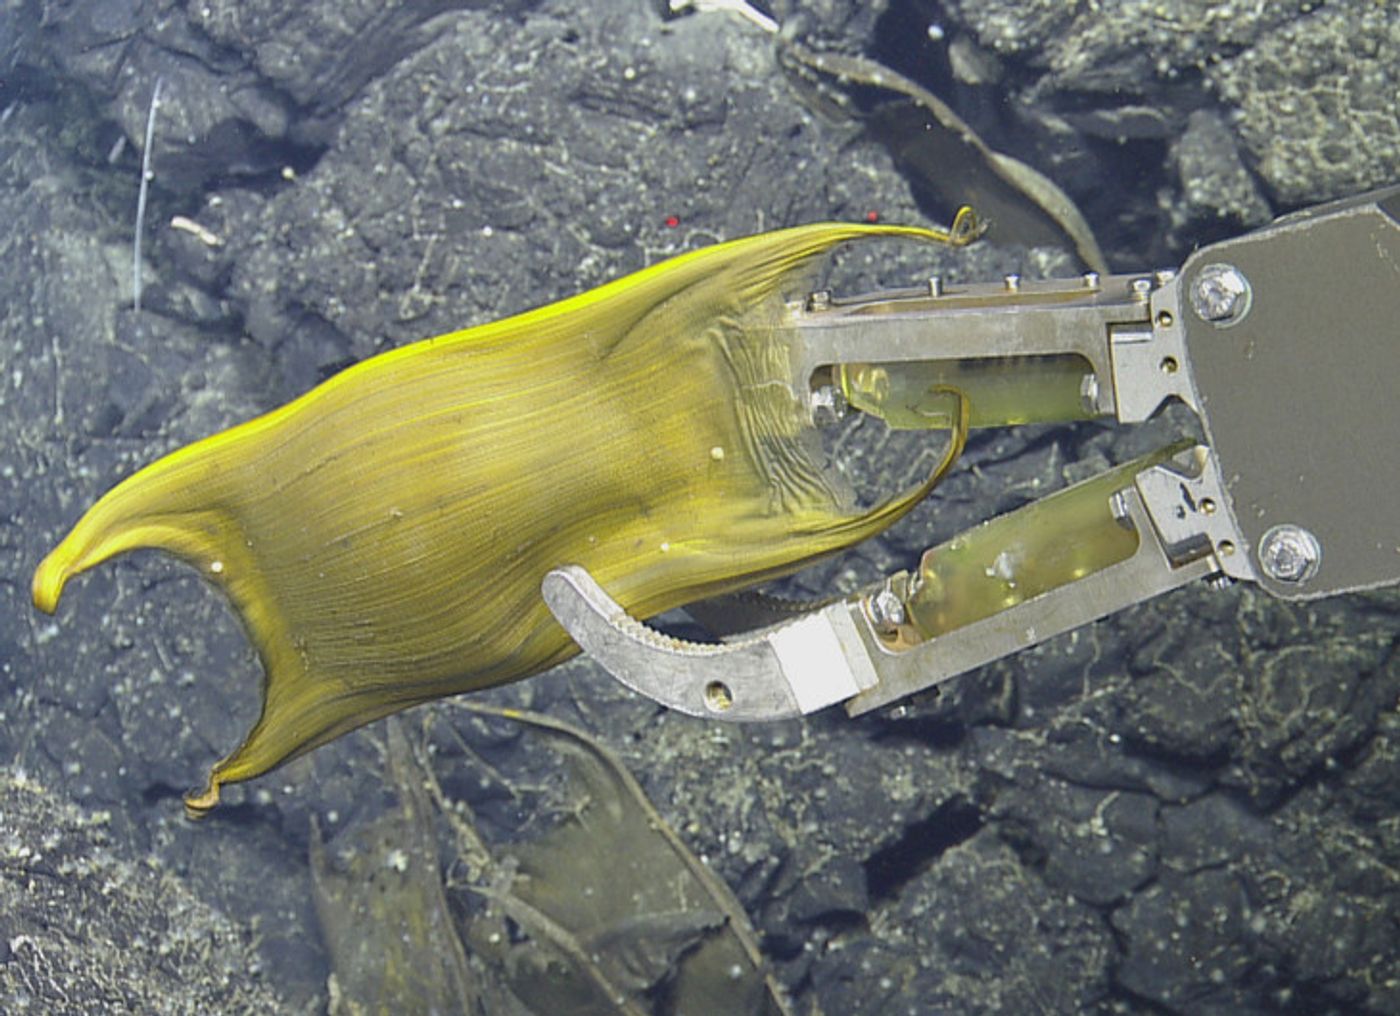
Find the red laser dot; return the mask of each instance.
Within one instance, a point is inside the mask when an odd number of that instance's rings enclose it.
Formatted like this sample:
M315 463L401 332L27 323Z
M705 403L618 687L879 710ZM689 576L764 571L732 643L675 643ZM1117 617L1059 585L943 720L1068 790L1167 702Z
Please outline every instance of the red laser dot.
M674 215L670 215L663 221L667 228L675 228L679 226L680 220L678 216Z
M873 224L878 222L880 217L878 210L868 210L865 216L866 221Z

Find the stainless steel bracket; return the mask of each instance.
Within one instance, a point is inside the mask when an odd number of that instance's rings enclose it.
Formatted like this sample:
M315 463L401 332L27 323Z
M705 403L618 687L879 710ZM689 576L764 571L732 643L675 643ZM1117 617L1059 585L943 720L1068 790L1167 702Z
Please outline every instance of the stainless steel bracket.
M1153 331L1154 295L1175 283L1172 272L1103 276L1090 272L1076 279L1028 281L1009 275L1003 282L947 284L934 278L926 289L893 291L841 299L822 292L790 307L787 321L793 390L807 392L820 369L856 359L884 363L947 360L990 360L1075 355L1097 382L1086 396L1093 415L1117 415L1124 423L1145 420L1171 394L1195 406L1180 335ZM1180 370L1157 370L1163 364L1178 363ZM1140 369L1150 358L1152 369Z
M879 684L848 702L847 711L854 716L882 707L956 676L1216 572L1218 567L1209 555L1174 561L1170 549L1155 537L1150 514L1139 491L1131 485L1121 491L1117 508L1142 536L1137 551L1126 560L960 628L942 634L924 644L898 653L883 649L873 631L867 638L867 650L880 653L875 667L881 678Z
M871 623L873 599L910 584L893 581L735 641L711 645L667 637L628 614L584 569L573 564L550 571L542 582L543 598L559 622L588 654L630 689L665 706L694 716L733 721L758 721L797 717L843 701L850 715L858 715L1192 581L1221 572L1217 550L1233 546L1229 517L1214 508L1220 485L1207 450L1198 447L1180 457L1143 470L1111 493L1117 523L1138 533L1137 550L1125 560L921 643L893 649Z

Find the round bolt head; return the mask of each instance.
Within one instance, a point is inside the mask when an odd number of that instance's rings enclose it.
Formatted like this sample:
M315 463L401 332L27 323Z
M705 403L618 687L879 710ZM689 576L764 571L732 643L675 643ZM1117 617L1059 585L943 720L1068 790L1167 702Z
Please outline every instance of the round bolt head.
M1304 528L1293 525L1277 525L1268 530L1260 540L1258 553L1260 564L1266 575L1280 582L1301 583L1316 575L1321 559L1322 549L1316 537Z
M905 623L905 612L903 602L892 590L886 588L881 590L868 600L870 618L878 628L893 628Z
M1232 325L1242 319L1249 310L1252 294L1247 278L1235 266L1217 263L1206 265L1198 271L1190 289L1190 298L1193 309L1201 319L1221 327Z

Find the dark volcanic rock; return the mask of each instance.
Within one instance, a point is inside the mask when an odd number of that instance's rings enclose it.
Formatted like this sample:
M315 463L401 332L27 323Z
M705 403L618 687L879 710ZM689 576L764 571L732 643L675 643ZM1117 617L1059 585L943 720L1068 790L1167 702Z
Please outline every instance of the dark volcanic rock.
M137 858L112 838L107 814L86 812L66 803L17 770L0 769L0 956L0 1006L8 1013L76 1014L125 1011L155 1014L261 1014L290 1011L283 999L262 979L253 929L232 921L200 899L155 857Z

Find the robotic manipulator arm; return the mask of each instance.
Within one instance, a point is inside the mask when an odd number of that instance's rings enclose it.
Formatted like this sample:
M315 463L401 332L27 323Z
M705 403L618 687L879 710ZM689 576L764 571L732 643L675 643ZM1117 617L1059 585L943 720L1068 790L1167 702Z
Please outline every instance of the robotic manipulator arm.
M1192 581L1250 581L1277 598L1305 599L1397 584L1400 572L1400 186L1289 215L1255 232L1198 250L1177 270L1048 281L948 286L933 278L925 288L839 300L821 292L790 308L786 322L796 390L806 392L814 415L853 407L901 428L950 428L949 387L966 394L974 427L1113 417L1124 425L1149 419L1171 398L1188 405L1200 419L1206 442L1181 441L1041 499L927 550L916 568L791 620L715 645L670 639L629 616L581 567L564 565L542 583L546 603L575 640L617 678L655 701L691 714L729 720L778 720L838 704L858 715Z

